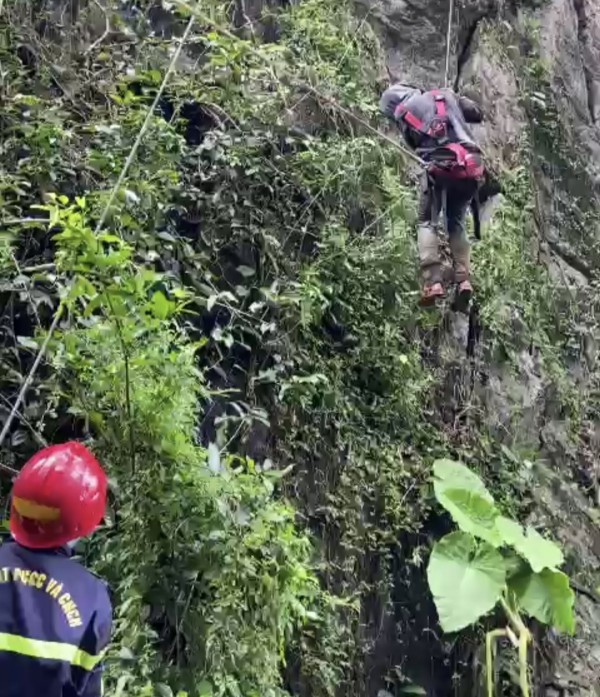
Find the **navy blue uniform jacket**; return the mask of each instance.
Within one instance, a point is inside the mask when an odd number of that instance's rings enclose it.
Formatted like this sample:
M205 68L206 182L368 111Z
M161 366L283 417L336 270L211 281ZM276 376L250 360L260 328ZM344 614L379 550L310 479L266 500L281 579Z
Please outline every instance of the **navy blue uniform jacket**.
M0 545L0 677L0 697L99 697L101 689L102 655L110 639L112 610L107 588L101 580L69 557L68 551L33 551L11 541Z

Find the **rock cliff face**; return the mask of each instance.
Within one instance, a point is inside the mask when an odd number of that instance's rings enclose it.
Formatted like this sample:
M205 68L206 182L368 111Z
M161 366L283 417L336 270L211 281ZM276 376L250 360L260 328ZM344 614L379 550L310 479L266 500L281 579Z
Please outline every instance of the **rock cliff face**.
M486 349L486 327L481 331L479 359L461 355L466 343L460 338L465 329L455 318L450 329L460 341L451 340L454 354L447 358L449 364L464 364L459 374L467 398L478 405L485 429L495 433L508 447L532 452L538 462L525 476L530 478L534 502L531 515L536 524L545 526L564 543L577 595L578 635L563 643L551 637L541 641L536 683L538 695L600 695L600 599L594 589L600 580L600 531L597 514L599 453L596 402L596 281L598 270L598 168L600 164L600 3L593 0L554 0L547 2L459 2L454 14L452 78L457 88L479 98L487 118L477 133L490 159L504 167L532 166L534 174L535 226L522 234L536 247L539 263L545 265L568 306L578 306L577 336L564 337L575 345L569 361L568 378L582 398L582 418L573 433L573 421L557 404L554 378L544 369L533 345L523 345L513 366L503 369ZM431 87L443 81L448 3L395 0L362 0L358 11L368 16L385 47L389 72L396 78ZM530 163L520 163L523 136L530 138L532 154ZM430 685L428 694L454 694L438 685ZM518 319L512 325L513 336L518 343L521 329ZM480 694L474 685L459 694ZM501 224L493 233L503 235ZM460 647L453 652L462 660ZM566 310L556 306L557 315Z
M537 697L600 696L600 373L597 362L600 248L600 0L454 0L450 74L454 87L478 99L487 117L476 133L505 189L485 210L484 240L473 249L477 300L469 318L449 311L426 316L416 308L417 270L414 261L414 183L389 145L360 127L377 109L376 79L391 76L431 88L443 82L449 0L357 0L350 8L329 0L205 2L199 3L227 32L201 21L155 116L153 141L130 176L119 233L133 244L141 264L170 275L193 296L193 318L184 322L194 341L203 338L197 364L208 387L200 408L199 446L250 457L265 470L296 465L281 486L299 513L296 520L315 542L319 581L336 598L321 624L264 630L272 659L267 694L279 694L279 658L288 635L285 689L297 697L484 696L481 630L456 638L442 635L424 574L429 548L449 526L431 500L430 463L438 456L456 457L481 470L499 503L561 541L576 594L577 634L568 640L537 627L532 681ZM2 214L27 221L49 191L101 201L120 170L135 140L131 114L143 120L184 21L173 3L150 0L0 2L1 56L15 82L3 87L3 179L13 183ZM209 568L213 582L191 599L189 579L203 579L205 559L197 550L199 531L191 525L178 558L170 544L180 534L179 513L172 536L158 524L175 491L162 441L154 433L145 444L165 485L148 516L165 551L124 574L109 555L97 554L98 567L116 587L117 602L129 606L128 592L140 582L135 631L164 638L164 653L148 638L151 659L138 661L144 688L130 694L150 694L149 673L174 677L172 694L189 689L182 667L211 694L261 694L255 673L242 670L249 656L257 663L255 620L264 608L230 623L230 613L245 605L253 586L240 585L225 612L217 592L223 569ZM49 324L58 300L54 276L40 279L37 272L54 266L54 250L40 221L33 246L14 229L16 258L31 277L15 276L11 254L0 255L2 315L0 393L9 405L31 359L25 339ZM68 395L85 393L59 355L51 387L41 380L22 412L48 440L87 437L137 497L136 479L118 468L131 449L121 384L114 391L122 412L97 399L107 416L123 414L123 431L97 428L96 406L69 410ZM199 620L211 602L224 624L217 630L225 667L219 675L203 654L209 621ZM38 445L21 425L3 457L17 468ZM502 695L517 695L509 646L499 654L498 681ZM256 551L272 574L281 553L261 543ZM241 508L230 528L244 540L247 513ZM118 532L114 539L126 569L131 552ZM188 555L197 564L182 576L175 560ZM63 406L50 418L44 405L50 393ZM126 623L115 641L129 647L132 631ZM49 289L34 306L24 289ZM110 678L121 694L121 667L115 663ZM370 57L378 53L369 24L383 49L385 65ZM138 545L137 511L128 537ZM231 28L252 45L238 46ZM322 83L325 97L305 89ZM134 430L143 445L146 422Z

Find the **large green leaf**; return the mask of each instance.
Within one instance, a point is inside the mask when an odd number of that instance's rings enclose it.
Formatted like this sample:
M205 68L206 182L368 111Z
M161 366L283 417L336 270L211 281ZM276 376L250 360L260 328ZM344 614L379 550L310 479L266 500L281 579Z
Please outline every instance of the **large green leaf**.
M521 556L511 549L507 550L503 550L502 554L505 567L507 580L527 572L531 569L528 564Z
M570 587L568 576L561 572L545 569L538 573L532 572L516 577L510 581L509 587L515 594L522 610L545 624L553 626L560 631L573 634L575 627L574 610L574 594Z
M496 526L496 520L498 512L494 505L478 492L461 489L446 488L442 482L436 481L434 485L436 496L441 505L449 512L460 529L486 541L495 547L501 546L503 540Z
M442 459L434 462L434 489L437 500L451 515L461 529L483 539L496 547L501 544L502 538L497 529L495 523L498 513L494 505L493 499L480 478L463 464L450 460Z
M436 543L430 558L427 571L429 586L433 594L441 626L447 632L457 631L475 622L483 615L493 609L500 597L505 584L505 569L501 555L490 544L478 542L470 535L463 532L455 532L446 536Z
M540 572L546 568L554 570L562 564L564 560L562 552L556 543L543 537L533 528L529 526L524 534L522 526L515 521L500 515L496 521L496 526L505 543L512 546L527 560L534 572Z
M446 459L440 459L433 462L433 470L435 479L445 488L456 489L462 489L474 492L480 495L490 503L493 503L493 498L486 488L482 481L478 476L462 463Z

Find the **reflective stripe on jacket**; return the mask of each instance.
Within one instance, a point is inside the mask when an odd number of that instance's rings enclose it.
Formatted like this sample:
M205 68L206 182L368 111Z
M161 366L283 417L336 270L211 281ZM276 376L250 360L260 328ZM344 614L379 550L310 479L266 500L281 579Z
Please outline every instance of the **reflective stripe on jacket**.
M39 551L27 549L11 541L0 546L0 674L11 678L0 681L0 697L100 697L101 690L102 657L110 639L112 611L107 589L104 583L78 563L71 559L65 550L51 551Z

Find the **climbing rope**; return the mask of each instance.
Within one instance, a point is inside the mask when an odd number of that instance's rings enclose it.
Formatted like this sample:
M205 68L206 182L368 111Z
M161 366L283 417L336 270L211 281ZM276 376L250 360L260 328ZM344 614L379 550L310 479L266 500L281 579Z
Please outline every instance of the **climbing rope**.
M444 87L448 89L449 83L450 61L450 50L453 14L454 0L449 0L449 6L447 26L446 43L445 68L444 79ZM447 192L445 187L442 192L443 200L442 198L441 214L443 219L444 229L446 233L448 233L447 220Z
M117 181L113 188L95 229L95 234L99 233L105 222L111 207L133 161L174 68L193 26L195 19L199 19L223 35L235 40L239 38L232 32L216 23L208 16L181 0L175 0L177 5L190 12L190 19L170 62L160 87L142 125ZM49 329L13 405L0 433L0 445L1 447L23 400L33 380L46 351L51 338L61 318L65 308L65 299L59 305ZM421 158L397 141L372 126L332 98L323 94L311 85L299 85L350 118L380 139L390 144L408 158L422 166L427 166ZM448 88L450 59L450 46L454 5L454 0L449 0L449 10L446 42L445 85ZM251 46L250 52L265 63L265 57L258 51ZM0 463L0 469L16 475L17 470Z
M314 87L305 83L296 82L294 86L312 93L323 101L327 102L337 110L363 126L367 130L392 146L408 158L425 167L425 162L401 143L375 128L352 112L341 105L334 99L322 93ZM238 42L241 38L225 27L219 24L200 10L190 5L184 0L174 0L174 4L194 16L204 24L226 37ZM253 47L248 45L247 50L256 58L270 67L272 66L262 53ZM275 76L280 84L285 84L283 80ZM297 103L292 108L296 107Z
M192 14L175 52L172 57L160 87L142 125L121 172L95 228L95 235L99 233L105 222L112 205L138 150L178 59L191 31L196 18L194 14ZM63 299L57 309L53 321L29 371L0 434L0 445L1 447L23 400L32 382L52 336L57 327L65 308L65 299ZM15 474L19 471L5 465L0 464L0 469Z
M452 30L452 23L454 8L454 0L449 0L449 7L447 27L446 46L445 72L444 81L444 85L447 89L449 85L449 77L450 55L451 34Z

